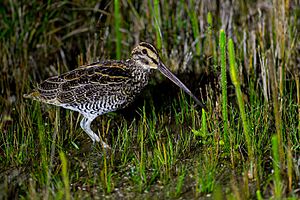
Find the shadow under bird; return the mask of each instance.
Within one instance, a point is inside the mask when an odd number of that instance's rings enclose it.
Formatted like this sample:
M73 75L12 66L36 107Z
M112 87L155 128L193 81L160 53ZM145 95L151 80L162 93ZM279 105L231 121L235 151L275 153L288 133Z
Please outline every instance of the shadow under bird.
M23 96L26 98L31 98L41 102L58 106L78 112L82 114L83 118L80 123L81 128L88 134L93 141L100 142L105 149L110 147L94 133L91 128L91 123L97 116L123 108L132 102L134 98L148 83L149 78L152 69L158 69L162 74L168 78L193 98L201 107L205 109L205 105L201 103L181 81L163 64L155 47L147 42L142 42L132 50L131 58L124 61L119 61L111 60L98 62L82 66L76 69L60 75L48 78L37 86L37 88L30 93Z

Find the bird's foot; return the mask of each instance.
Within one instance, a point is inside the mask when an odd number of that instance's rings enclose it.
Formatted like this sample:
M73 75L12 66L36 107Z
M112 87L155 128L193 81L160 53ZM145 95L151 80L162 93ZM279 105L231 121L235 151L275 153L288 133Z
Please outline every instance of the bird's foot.
M111 147L102 140L100 141L103 148L103 149L107 150L111 150Z

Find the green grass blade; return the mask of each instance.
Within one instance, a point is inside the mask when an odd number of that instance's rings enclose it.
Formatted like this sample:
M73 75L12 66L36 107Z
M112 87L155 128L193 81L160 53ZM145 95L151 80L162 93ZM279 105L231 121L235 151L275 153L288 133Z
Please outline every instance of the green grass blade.
M234 49L234 45L232 39L229 39L228 48L229 53L230 73L231 79L235 87L236 94L238 102L239 109L242 120L244 133L245 136L248 153L250 164L251 162L250 167L253 164L254 160L251 137L249 131L249 124L246 115L244 103L243 99L242 94L239 77L238 78L238 73L236 67L235 54Z
M67 159L64 153L64 152L60 151L62 152L59 153L62 165L62 177L64 184L65 194L65 198L66 200L70 200L71 199L70 188L69 178L68 171L68 166Z
M198 20L197 15L198 17L196 10L194 9L190 9L188 13L191 21L193 34L194 36L194 38L196 42L196 55L200 56L201 52L200 39L200 32L198 22L199 24ZM192 7L193 7L195 3L193 2L195 1L191 1Z
M160 1L158 0L154 0L154 21L155 25L156 39L156 44L158 49L160 50L162 47L162 38L161 27L161 23L160 10L159 5Z
M226 71L227 73L226 66L226 38L224 30L222 29L220 32L219 39L220 47L221 65L221 78L222 96L222 112L224 129L224 133L223 138L224 136L224 140L227 144L228 138L228 115L227 106L228 108L227 101L227 78Z
M121 23L121 22L120 5L119 0L114 0L114 7L115 27L116 43L116 59L120 59L121 57L121 43L122 41L120 29Z
M275 198L277 199L281 199L281 185L280 168L280 164L279 147L279 141L277 135L274 135L272 138L272 142L273 160L274 178L274 190Z

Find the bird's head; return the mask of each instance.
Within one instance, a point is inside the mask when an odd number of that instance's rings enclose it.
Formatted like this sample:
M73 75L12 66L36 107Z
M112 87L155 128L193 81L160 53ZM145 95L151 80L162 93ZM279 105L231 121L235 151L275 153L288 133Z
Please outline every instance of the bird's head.
M132 50L132 59L145 69L157 69L161 61L160 60L158 52L154 46L150 44L145 42L142 42Z
M206 109L205 105L200 102L191 92L171 71L164 65L160 58L157 50L154 46L149 43L145 42L142 42L132 50L132 55L131 59L135 61L139 66L142 66L144 70L157 69L165 76L191 96L197 103L199 105L203 108Z

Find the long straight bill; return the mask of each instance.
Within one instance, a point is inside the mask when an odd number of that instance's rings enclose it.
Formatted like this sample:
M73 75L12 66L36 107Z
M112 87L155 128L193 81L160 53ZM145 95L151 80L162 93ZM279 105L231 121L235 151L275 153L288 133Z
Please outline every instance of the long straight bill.
M158 66L158 70L165 76L168 78L174 83L182 89L188 94L195 100L197 104L205 110L207 111L206 106L199 101L191 92L175 75L162 63L161 62Z

